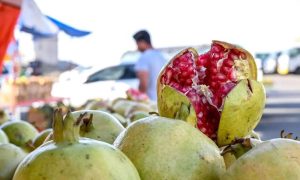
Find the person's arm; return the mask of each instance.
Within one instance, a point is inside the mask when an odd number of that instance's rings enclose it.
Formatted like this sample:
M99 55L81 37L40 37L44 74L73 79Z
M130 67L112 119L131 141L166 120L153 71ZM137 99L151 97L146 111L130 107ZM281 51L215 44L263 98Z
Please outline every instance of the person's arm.
M139 79L139 91L144 92L142 93L146 93L146 92L148 88L148 83L149 75L148 71L142 70L138 71L137 72L137 76Z

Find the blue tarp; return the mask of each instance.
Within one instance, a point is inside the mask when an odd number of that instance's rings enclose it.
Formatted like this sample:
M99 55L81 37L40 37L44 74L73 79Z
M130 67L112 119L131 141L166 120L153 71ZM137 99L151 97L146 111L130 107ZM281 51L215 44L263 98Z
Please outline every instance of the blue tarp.
M46 16L50 21L58 27L58 29L64 32L68 35L74 37L82 37L90 34L92 32L86 31L84 31L76 29L55 19L49 16ZM32 27L27 27L26 25L22 24L21 25L21 31L26 32L31 34L36 37L34 38L45 37L50 37L54 35L55 34L49 34L42 32L39 31Z
M90 34L92 32L86 31L84 31L76 29L57 20L49 16L46 17L51 20L59 29L63 31L67 34L71 36L78 37L80 37L85 36Z
M21 13L20 16L19 20L20 30L31 34L36 38L45 37L49 37L57 35L59 31L63 31L67 34L74 37L80 37L85 36L91 33L91 32L79 30L72 27L53 18L49 16L45 16L34 1L35 0L23 0Z

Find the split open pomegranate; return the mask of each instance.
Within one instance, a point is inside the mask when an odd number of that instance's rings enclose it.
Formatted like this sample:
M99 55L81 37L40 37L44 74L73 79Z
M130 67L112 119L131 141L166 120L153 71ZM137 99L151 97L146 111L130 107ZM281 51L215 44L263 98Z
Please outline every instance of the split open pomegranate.
M195 119L194 124L199 130L214 140L217 140L219 125L227 96L239 83L241 79L246 81L247 94L253 95L252 85L251 80L256 80L256 67L255 62L251 54L245 50L224 42L217 41L213 41L210 50L204 54L198 55L194 49L190 48L182 51L169 62L160 74L158 81L158 103L159 113L163 116L171 118L176 118L182 109L183 104L187 105L189 111L186 120L191 117ZM177 94L181 95L176 96L170 94Z

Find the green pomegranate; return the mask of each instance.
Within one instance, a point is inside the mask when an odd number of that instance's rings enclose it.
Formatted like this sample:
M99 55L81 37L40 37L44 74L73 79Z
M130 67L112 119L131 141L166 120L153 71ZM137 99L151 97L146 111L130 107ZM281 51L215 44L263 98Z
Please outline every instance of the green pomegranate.
M33 144L34 148L36 148L43 144L45 140L52 131L51 127L50 129L48 129L44 130L37 135L33 140Z
M6 134L9 140L9 142L23 148L25 148L27 143L38 135L38 131L29 123L24 121L10 121L12 122L7 122L2 125L1 128Z
M300 179L300 142L295 140L278 138L270 140L260 143L255 146L250 150L237 159L229 168L222 178L222 180L252 180L256 179L269 180L281 180L285 179L294 180Z
M108 113L103 111L89 110L81 110L83 111L78 111L72 112L72 115L76 118L83 116L83 124L81 125L80 132L80 136L85 137L102 141L112 144L117 137L124 129L124 128L120 123L115 117Z
M150 116L149 113L141 111L136 111L131 114L129 116L130 121L133 122L146 117Z
M100 110L105 111L107 110L109 106L109 102L105 101L101 99L95 99L97 100L92 100L85 105L84 109L87 110Z
M18 165L25 157L27 154L20 148L12 144L7 144L9 143L5 144L0 144L0 179L3 180L11 180Z
M219 176L223 174L225 170L225 165L222 157L216 144L195 128L185 122L177 120L170 120L170 119L157 116L151 116L132 123L125 131L123 131L113 144L128 156L136 167L137 168L142 179L146 180L161 179L185 179L189 180L196 179L204 179L208 180L213 179L219 179Z
M125 112L126 114L127 109L131 108L131 107L136 105L136 102L124 99L117 99L117 101L116 99L114 103L113 101L112 108L113 112L117 113L123 116L124 118L125 116Z
M126 117L132 113L136 111L139 111L150 112L154 110L150 107L150 105L144 103L138 102L127 100L119 99L121 100L119 100L113 104L112 109L115 112L123 116L124 117Z
M7 136L0 128L0 144L3 143L9 143L9 141Z
M213 41L210 50L204 54L198 55L195 49L191 48L185 49L173 58L162 70L158 78L157 86L159 114L164 117L179 119L187 121L216 142L220 147L229 144L236 138L241 138L249 135L258 123L262 115L265 102L265 90L261 83L256 81L257 74L255 61L251 54L247 51L243 49L227 43L218 41Z
M127 127L129 123L129 120L121 115L117 113L111 113L111 115L112 115L117 119L118 119L119 122L125 127Z
M102 142L87 138L80 138L79 135L80 124L82 121L81 116L76 121L69 112L64 119L60 110L56 110L55 113L53 128L53 141L47 142L31 153L20 163L14 175L13 180L37 180L41 179L54 180L60 179L61 180L79 180L88 179L111 180L119 179L126 180L140 180L139 175L136 169L129 159L120 151L108 143Z
M4 110L0 110L0 125L8 121L9 120L8 116Z
M126 109L125 113L125 117L128 117L132 114L136 112L143 112L148 113L153 111L153 109L151 109L150 105L142 103L137 103L137 104Z

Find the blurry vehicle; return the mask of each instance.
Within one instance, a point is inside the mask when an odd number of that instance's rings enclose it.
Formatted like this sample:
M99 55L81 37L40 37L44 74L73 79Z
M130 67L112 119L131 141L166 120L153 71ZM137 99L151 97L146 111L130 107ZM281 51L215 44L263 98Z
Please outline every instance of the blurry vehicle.
M263 69L264 73L268 74L272 74L277 73L277 67L278 61L277 63L278 58L281 54L281 52L272 52L274 53L270 53L270 55L264 60L263 65Z
M269 57L270 53L256 53L255 56L256 59L260 59L262 63L264 61Z
M263 75L262 64L261 59L257 58L254 58L257 68L257 80L259 81L263 81Z
M271 52L269 53L257 53L255 56L256 58L261 60L262 70L264 74L272 74L277 72L277 62L279 55L280 57L281 52Z
M138 88L138 80L135 73L133 63L128 63L115 66L105 68L96 70L94 72L95 68L88 69L83 71L73 78L66 80L63 79L54 84L52 88L52 96L57 97L68 98L71 104L75 106L79 106L85 103L87 100L99 98L108 99L114 99L118 97L126 97L125 91L130 88ZM80 77L80 79L77 78Z
M278 65L277 70L279 74L284 74L293 73L300 74L300 45L296 45L298 46L294 46L282 52L278 59Z
M79 76L83 74L81 73L85 71L93 68L91 66L87 67L82 66L78 66L73 69L66 71L60 74L59 79L57 80L62 81L67 81L76 80L74 79L78 80Z

